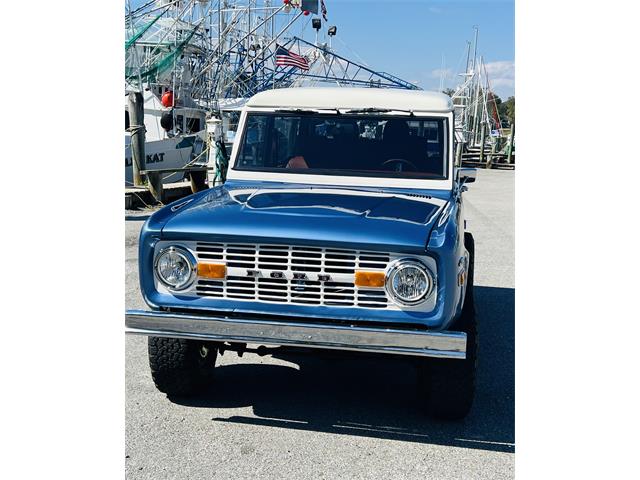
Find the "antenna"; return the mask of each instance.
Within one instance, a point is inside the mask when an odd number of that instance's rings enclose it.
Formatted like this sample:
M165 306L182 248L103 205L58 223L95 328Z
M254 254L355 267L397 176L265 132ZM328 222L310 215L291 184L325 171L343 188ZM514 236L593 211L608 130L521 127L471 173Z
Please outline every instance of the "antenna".
M473 64L473 68L474 70L476 66L477 54L478 30L479 32L478 25L474 25L475 34L474 37L474 49Z
M445 56L443 52L442 55L441 68L440 81L440 85L439 89L441 93L444 89L444 85L445 65Z

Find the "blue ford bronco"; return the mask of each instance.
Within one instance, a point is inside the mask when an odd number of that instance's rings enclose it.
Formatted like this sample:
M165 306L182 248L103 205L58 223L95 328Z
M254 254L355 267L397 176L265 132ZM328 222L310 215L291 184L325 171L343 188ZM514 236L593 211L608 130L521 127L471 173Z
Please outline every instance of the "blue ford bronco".
M225 351L268 353L273 347L314 353L322 349L410 356L418 367L421 401L427 413L440 418L462 418L469 412L474 396L477 338L473 296L474 240L465 227L463 193L475 177L475 171L454 165L454 109L449 96L430 92L356 88L300 88L265 91L251 98L243 108L225 183L174 202L153 213L141 230L139 246L139 272L141 291L150 309L126 311L126 333L147 335L151 373L157 388L171 397L195 394L210 382L217 355Z

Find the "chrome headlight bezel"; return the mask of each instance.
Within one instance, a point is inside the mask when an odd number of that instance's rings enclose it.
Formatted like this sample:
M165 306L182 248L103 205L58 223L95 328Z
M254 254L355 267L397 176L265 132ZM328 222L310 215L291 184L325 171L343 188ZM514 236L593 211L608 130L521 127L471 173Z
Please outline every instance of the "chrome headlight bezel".
M175 245L171 245L160 250L157 254L154 260L154 274L156 278L160 283L171 291L177 292L185 290L192 286L196 279L197 275L197 261L190 251L183 247ZM190 270L188 278L183 282L177 285L172 285L165 280L159 272L158 267L159 261L165 253L173 253L182 257L186 262Z
M387 272L385 284L385 288L390 298L396 303L403 306L415 306L423 303L429 299L434 292L436 279L431 269L422 262L413 258L403 258L392 263ZM398 295L393 286L393 281L397 274L403 269L409 267L413 267L418 269L424 274L427 281L427 288L423 294L417 299L413 300L407 300Z

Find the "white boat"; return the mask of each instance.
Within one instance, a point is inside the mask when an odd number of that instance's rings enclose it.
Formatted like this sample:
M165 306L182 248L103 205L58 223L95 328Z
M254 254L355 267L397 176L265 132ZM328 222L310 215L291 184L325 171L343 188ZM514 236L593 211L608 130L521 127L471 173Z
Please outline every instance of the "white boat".
M144 105L145 145L146 170L181 168L191 164L206 164L207 160L202 154L206 141L206 110L195 107L176 107L172 109L163 106L156 93L150 89L143 92ZM125 101L125 186L133 186L132 160L130 144L129 119L128 106ZM182 181L186 175L182 172L174 172L163 175L163 183L172 183ZM166 129L168 118L172 128Z
M381 72L337 54L330 45L338 27L326 25L328 12L314 8L307 10L300 0L225 0L217 3L206 0L154 0L134 9L128 7L125 18L127 37L125 44L125 91L142 92L144 100L145 146L146 170L180 168L195 162L208 163L204 157L211 157L210 166L217 163L217 143L223 142L229 155L235 135L241 106L251 97L262 90L317 85L327 83L343 86L365 86L379 88L419 89L419 87L386 72ZM316 14L311 26L315 31L315 43L296 36L293 28L302 28L311 12ZM130 136L127 132L125 152L126 185L132 185ZM164 183L180 181L185 176L181 171L164 175ZM175 95L175 102L161 102L168 89ZM207 121L216 126L218 132L205 132ZM323 21L325 25L324 42L319 39ZM212 145L210 151L204 151L208 142ZM166 122L167 115L171 116L171 126Z

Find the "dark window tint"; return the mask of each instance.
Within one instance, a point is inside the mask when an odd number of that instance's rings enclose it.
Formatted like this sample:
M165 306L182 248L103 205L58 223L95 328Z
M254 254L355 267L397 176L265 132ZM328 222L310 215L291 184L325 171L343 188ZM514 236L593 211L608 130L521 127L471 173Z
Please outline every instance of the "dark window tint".
M189 133L195 133L201 130L200 123L200 119L198 118L187 117L187 122L186 126L188 134Z
M383 176L409 178L446 178L447 173L446 148L447 127L446 120L441 118L427 118L421 119L393 116L306 114L249 114L241 143L236 169L332 175L350 175Z

